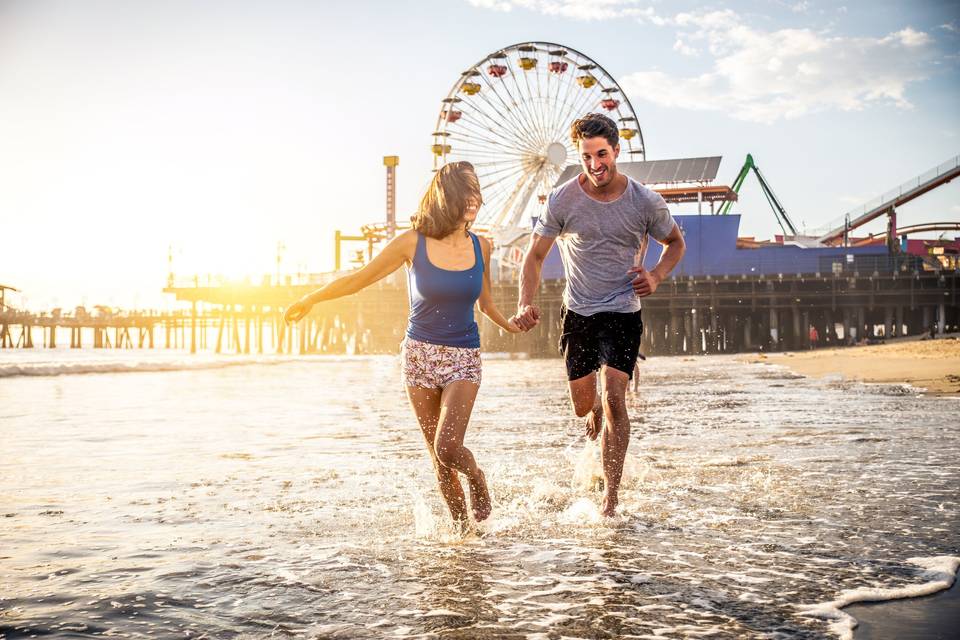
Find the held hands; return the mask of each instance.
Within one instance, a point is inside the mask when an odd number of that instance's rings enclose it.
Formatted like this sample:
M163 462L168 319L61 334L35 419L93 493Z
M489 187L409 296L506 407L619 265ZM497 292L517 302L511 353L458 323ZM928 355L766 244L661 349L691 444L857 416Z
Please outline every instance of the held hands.
M285 310L283 318L285 323L293 323L298 321L304 317L309 312L313 305L303 299L301 299L291 305Z
M647 297L655 292L661 280L660 276L641 267L634 267L628 270L627 274L635 274L635 276L631 281L632 288L637 297Z
M524 305L519 307L517 313L511 318L509 322L516 325L520 331L527 332L539 323L540 317L540 309L535 305Z
M515 318L510 318L507 322L509 328L506 330L510 333L519 333L524 332L516 322Z

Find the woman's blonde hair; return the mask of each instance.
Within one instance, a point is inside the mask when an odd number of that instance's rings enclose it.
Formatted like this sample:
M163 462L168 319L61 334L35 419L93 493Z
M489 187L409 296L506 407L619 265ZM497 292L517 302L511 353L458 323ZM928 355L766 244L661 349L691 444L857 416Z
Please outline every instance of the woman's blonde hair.
M436 171L415 215L411 217L412 227L426 236L439 239L447 236L458 228L463 220L468 204L473 200L479 207L482 203L482 197L477 177L473 166L470 162L461 161L446 164ZM469 230L469 221L465 227Z

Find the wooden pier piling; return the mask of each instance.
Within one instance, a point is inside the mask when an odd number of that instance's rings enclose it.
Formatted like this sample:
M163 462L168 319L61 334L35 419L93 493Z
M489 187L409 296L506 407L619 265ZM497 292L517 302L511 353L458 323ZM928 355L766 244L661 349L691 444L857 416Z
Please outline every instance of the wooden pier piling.
M711 353L809 348L809 328L817 328L821 346L843 344L856 340L958 330L960 323L957 298L960 276L957 272L916 272L866 275L849 273L822 275L674 278L663 281L655 294L642 302L645 331L642 340L643 352L656 355ZM7 309L0 313L0 348L34 348L33 329L42 331L42 346L57 348L57 330L69 331L70 349L84 348L84 332L90 332L94 349L143 348L189 349L190 354L209 348L208 331L215 330L214 352L243 354L272 352L282 354L396 353L406 325L407 299L404 280L387 281L348 298L316 305L306 318L292 327L282 323L282 309L317 285L170 288L165 290L190 305L188 310L162 313L34 314ZM560 330L560 308L563 282L543 282L537 299L543 313L540 325L527 334L506 334L477 313L484 351L525 352L535 357L556 356ZM516 283L495 283L493 294L502 311L509 315L517 302ZM155 342L155 330L164 330L162 342Z

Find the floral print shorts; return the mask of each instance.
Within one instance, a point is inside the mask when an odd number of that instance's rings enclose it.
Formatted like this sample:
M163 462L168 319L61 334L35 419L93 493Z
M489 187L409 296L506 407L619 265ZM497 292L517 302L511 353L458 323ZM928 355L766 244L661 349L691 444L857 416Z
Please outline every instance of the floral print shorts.
M481 381L481 361L479 348L463 348L427 343L406 337L401 344L402 379L405 386L422 388L441 389L455 381L468 381L479 385Z

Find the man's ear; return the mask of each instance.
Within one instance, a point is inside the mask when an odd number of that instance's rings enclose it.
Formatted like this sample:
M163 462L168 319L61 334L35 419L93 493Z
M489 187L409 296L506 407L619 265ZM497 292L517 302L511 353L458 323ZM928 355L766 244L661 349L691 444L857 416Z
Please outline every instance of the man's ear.
M614 146L613 150L615 159L619 157L620 149L620 144L618 143Z

